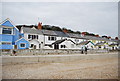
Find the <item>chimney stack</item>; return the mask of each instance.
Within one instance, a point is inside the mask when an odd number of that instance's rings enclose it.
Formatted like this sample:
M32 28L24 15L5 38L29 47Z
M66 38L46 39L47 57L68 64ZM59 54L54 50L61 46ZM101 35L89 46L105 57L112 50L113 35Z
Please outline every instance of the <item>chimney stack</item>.
M67 29L64 29L63 32L66 33L68 32Z
M39 22L38 25L38 29L41 30L42 28L42 23Z

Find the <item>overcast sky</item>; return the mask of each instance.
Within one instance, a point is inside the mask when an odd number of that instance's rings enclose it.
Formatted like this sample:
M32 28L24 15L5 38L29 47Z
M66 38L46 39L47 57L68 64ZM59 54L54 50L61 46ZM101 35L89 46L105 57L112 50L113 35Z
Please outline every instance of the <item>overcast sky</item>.
M41 23L42 21L43 25L51 25L60 26L62 29L63 27L76 31L82 31L80 32L86 31L92 33L98 34L102 36L103 35L111 36L114 37L118 36L118 3L116 2L33 2L29 3L21 2L6 2L2 4L2 19L10 18L14 23L15 25L20 24L36 24L40 21ZM39 17L39 20L38 19Z

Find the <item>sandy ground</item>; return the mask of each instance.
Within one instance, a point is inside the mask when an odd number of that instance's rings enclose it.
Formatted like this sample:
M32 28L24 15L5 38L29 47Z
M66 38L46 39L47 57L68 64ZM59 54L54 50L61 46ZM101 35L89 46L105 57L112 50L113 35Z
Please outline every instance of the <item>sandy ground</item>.
M112 58L106 59L108 58L104 59L106 58L102 59L98 59L94 60L96 59L90 60L79 60L72 62L56 63L30 63L24 64L4 65L2 67L3 75L2 73L2 78L5 79L117 79L118 73L118 58Z

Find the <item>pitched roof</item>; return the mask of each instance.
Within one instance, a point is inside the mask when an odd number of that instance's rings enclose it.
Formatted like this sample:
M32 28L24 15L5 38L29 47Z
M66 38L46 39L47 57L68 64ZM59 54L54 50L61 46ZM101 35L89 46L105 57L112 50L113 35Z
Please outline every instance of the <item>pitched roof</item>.
M85 45L89 43L91 41L83 41L78 44L79 45Z
M59 31L53 31L58 35L56 36L64 37L68 37L68 35L63 32Z
M117 43L113 43L108 46L111 46L120 45Z
M78 34L70 33L66 33L69 37L74 38L78 38L85 39L80 35L82 34Z
M11 22L7 20L7 21L2 24L2 26L13 27L15 27L10 23Z
M102 43L98 43L94 46L101 46L105 44L105 42L100 42Z
M59 44L65 41L67 39L61 39L63 40L58 40L52 43L52 45L55 44Z
M48 35L57 36L57 35L54 31L50 30L42 30L42 31L44 35Z
M96 40L107 41L114 41L115 43L116 40L104 38L100 37L90 36L85 35L84 37L83 35L83 38L92 40Z
M52 43L52 45L55 44L59 44L65 41L70 41L75 44L76 44L76 43L69 39L60 39L62 40L58 40Z
M24 33L36 34L43 35L43 34L41 30L29 28L24 27L22 28Z
M0 24L1 26L12 27L16 28L18 31L18 29L14 24L8 17L7 19L6 19L1 23Z
M24 37L21 38L15 41L15 44L20 41L22 40L27 41Z

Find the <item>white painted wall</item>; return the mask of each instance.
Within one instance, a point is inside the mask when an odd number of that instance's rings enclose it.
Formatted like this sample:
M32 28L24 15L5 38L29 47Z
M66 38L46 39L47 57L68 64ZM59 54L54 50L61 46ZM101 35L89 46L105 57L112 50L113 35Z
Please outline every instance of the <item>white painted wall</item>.
M40 49L39 46L40 43L36 40L32 40L29 42L31 46L31 44L32 44L36 46L36 49ZM31 48L29 49L33 49L35 48Z
M39 41L39 44L41 44L41 48L39 48L39 45L37 45L37 49L42 49L44 48L44 35L40 35L36 34L25 33L24 36L25 39L29 41L32 40L32 39L28 39L28 35L38 35L38 39L35 39L35 40ZM35 44L37 44L36 41ZM31 44L33 44L32 42ZM33 40L34 40L34 39L33 39Z

